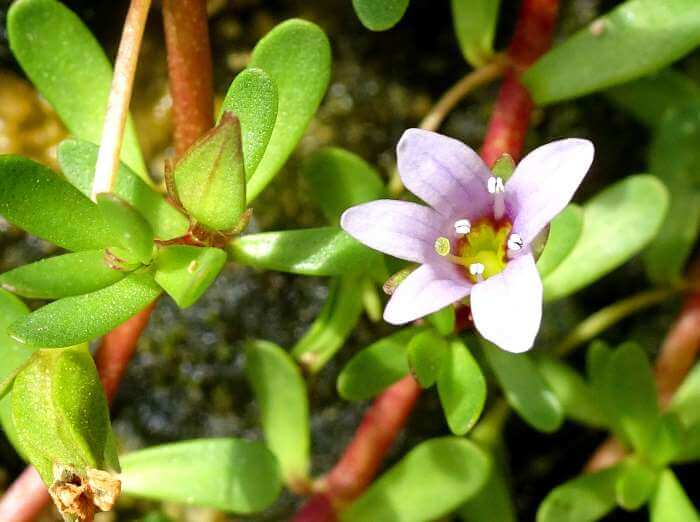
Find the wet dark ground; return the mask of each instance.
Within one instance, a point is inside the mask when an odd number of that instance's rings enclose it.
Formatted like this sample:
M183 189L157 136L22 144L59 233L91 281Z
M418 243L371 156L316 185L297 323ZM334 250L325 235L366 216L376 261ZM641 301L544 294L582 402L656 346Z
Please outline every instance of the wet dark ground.
M453 35L447 1L414 0L404 20L390 33L369 33L356 20L348 0L221 1L212 3L211 30L218 93L223 93L257 40L278 22L293 16L314 20L326 30L333 46L334 62L332 84L315 121L284 171L256 202L253 229L270 230L322 225L323 221L298 173L302 159L318 147L329 144L345 147L377 165L386 176L392 166L394 145L404 129L416 125L434 100L467 71ZM325 301L327 280L229 266L198 304L183 312L167 298L160 301L114 403L114 425L125 450L194 437L225 436L261 437L257 414L243 371L242 343L248 338L263 338L290 348L311 323ZM648 132L600 96L593 96L538 112L528 142L531 147L548 139L566 136L588 137L597 144L597 161L579 198L584 199L610 181L644 169ZM539 502L550 489L578 472L604 435L568 423L555 435L541 435L514 418L507 423L506 438L511 457L513 486L521 521L533 520ZM342 351L309 385L312 419L314 472L321 473L331 466L351 436L366 404L347 404L336 397L335 380L339 370L354 352L390 330L388 326L363 319ZM144 146L156 172L160 170L168 146L169 124L163 109L166 80L159 18L151 17L134 104ZM646 286L640 266L634 261L583 293L546 310L541 344L553 343L575 323L597 309ZM481 143L496 90L488 87L470 96L448 119L441 130L475 147ZM612 343L631 338L639 340L653 356L679 305L673 302L623 323L604 336ZM435 392L424 393L406 431L393 447L389 464L424 438L447 433ZM114 52L120 29L113 21L122 18L127 2L92 2L87 0L67 2L89 23L106 48ZM0 271L5 270L47 254L48 246L5 227L0 236ZM560 37L577 28L616 2L574 0L563 3ZM285 494L274 507L250 520L286 520L297 500ZM0 434L0 464L9 479L21 470L23 465ZM117 520L138 520L157 504L124 502ZM517 2L505 2L498 39L508 37L517 9ZM679 471L689 493L698 502L700 494L694 486L699 467L691 465ZM16 70L4 42L0 44L0 68ZM696 54L682 64L699 79L700 55ZM646 513L626 515L617 512L609 520L647 520ZM0 0L0 19L6 10L7 0Z

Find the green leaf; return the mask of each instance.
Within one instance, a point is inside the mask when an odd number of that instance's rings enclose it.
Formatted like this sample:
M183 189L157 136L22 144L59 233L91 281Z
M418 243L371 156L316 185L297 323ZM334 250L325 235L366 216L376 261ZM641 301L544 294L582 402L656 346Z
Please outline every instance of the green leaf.
M353 6L358 17L365 27L373 31L383 31L391 28L399 22L403 16L409 4L409 0L352 0Z
M668 409L668 411L677 415L684 425L689 426L700 423L700 363L696 363L694 367L685 378L679 388L674 395Z
M668 205L668 191L658 179L649 175L634 175L614 184L588 201L584 206L583 230L576 244L571 252L557 268L543 279L545 300L554 300L570 294L590 284L619 266L643 249L658 232L665 216Z
M11 339L7 333L8 326L13 322L29 314L29 310L24 303L10 293L0 289L0 354L0 380L4 380L25 364L37 349L20 344ZM0 400L0 423L5 434L17 451L26 459L13 423L11 409L11 399L12 391Z
M92 340L108 332L142 310L158 297L161 291L149 272L135 272L114 284L92 293L60 299L34 311L26 317L13 323L10 329L10 335L19 342L35 346L58 347L70 346Z
M246 176L246 181L250 179L261 160L269 142L277 118L278 102L277 88L271 77L263 69L253 68L248 68L239 73L231 84L224 99L221 109L222 116L225 112L232 112L239 118L241 128L243 153Z
M700 44L700 5L694 0L628 0L574 35L539 59L523 76L523 81L537 104L544 104L580 96L643 76L662 68L678 59Z
M229 512L250 513L261 511L274 502L281 489L278 463L273 455L263 443L231 438L191 440L149 448L128 454L121 458L122 472L122 490L125 494L141 497L209 507Z
M652 445L660 420L654 377L646 355L640 347L633 343L625 343L613 352L601 376L600 384L601 404L609 413L609 417L617 434L639 452L649 456L653 450Z
M199 139L176 164L172 173L176 188L178 198L189 214L202 224L214 230L228 231L234 228L246 207L245 182L246 177L243 159L240 122L233 113L224 113L219 124Z
M406 355L411 372L415 377L423 388L428 388L435 383L443 368L443 364L451 357L450 347L446 341L439 336L432 330L428 330L418 334L412 338L408 346Z
M426 319L442 336L448 336L454 332L456 319L455 314L455 308L452 306L448 306L427 316Z
M561 425L564 417L561 403L540 373L530 357L525 354L514 354L504 351L483 339L482 345L489 364L494 371L496 378L503 389L507 401L526 422L539 431L550 432L556 431Z
M700 100L700 86L683 74L672 69L665 69L655 74L644 77L608 90L606 94L617 105L624 109L650 128L656 128L668 112Z
M333 224L337 224L343 211L352 206L382 198L387 194L384 183L375 169L360 157L344 149L328 147L317 151L304 163L303 172L310 184L312 196L319 205L327 219Z
M472 66L477 67L485 65L493 54L493 43L499 10L500 0L451 0L452 14L455 32L463 55Z
M361 272L370 266L379 262L380 254L359 243L338 227L324 227L245 235L230 243L227 248L230 258L233 262L262 269L282 271L305 275L330 276Z
M661 417L659 422L651 444L653 450L648 457L649 462L659 468L665 466L674 461L677 461L683 453L686 446L686 438L688 431L676 415L672 413L664 413Z
M166 201L164 197L153 190L127 166L121 162L118 173L114 192L137 209L150 224L156 237L163 240L168 240L186 234L189 224L187 218ZM58 161L64 174L69 181L87 197L91 196L93 182L98 152L98 146L86 141L71 139L62 141L58 148Z
M620 466L615 466L598 472L581 475L553 489L546 497L540 506L537 513L537 522L591 522L601 519L616 507L616 494L615 487L620 471Z
M298 19L291 19L280 24L259 41L254 50L249 65L264 70L276 84L278 92L278 106L277 117L271 137L261 161L247 186L248 202L252 201L267 185L281 168L300 139L324 96L330 78L331 60L330 44L324 32L316 24Z
M617 503L626 510L635 511L645 504L653 493L659 477L658 471L652 468L647 464L635 457L630 457L624 461L615 485Z
M437 383L440 400L450 429L455 435L464 435L473 427L481 414L486 400L486 382L479 366L466 346L460 341L455 339L450 342L448 356L438 377Z
M459 518L466 522L517 522L516 514L504 469L496 463L491 455L492 463L491 472L484 486L461 506L458 512Z
M88 468L119 472L119 463L114 458L116 451L112 434L107 403L93 360L86 345L73 347L53 350L42 349L36 352L27 366L17 376L12 392L12 416L21 447L25 450L30 462L35 465L44 482L49 486L54 480L52 466L56 464L75 467L83 474Z
M598 399L591 388L577 372L566 364L550 357L540 357L536 362L538 369L559 400L566 416L583 424L595 427L606 427L606 419L599 406Z
M560 265L573 249L582 232L583 224L583 211L580 206L574 204L570 204L556 217L551 221L549 235L543 251L537 262L537 267L541 277L544 278Z
M310 373L320 371L342 346L357 324L363 310L361 278L354 275L345 275L332 280L329 287L328 296L321 312L304 335L295 345L292 351L293 356Z
M23 157L9 156L0 156L0 214L13 224L31 234L39 237L69 250L92 250L109 246L110 234L99 210L91 201L49 168Z
M97 204L114 241L111 246L119 246L128 252L130 256L134 256L135 260L143 264L149 264L153 256L154 244L154 237L149 224L131 205L115 194L102 193L97 195Z
M369 399L405 376L409 373L406 351L412 338L423 330L421 327L409 327L401 330L372 344L355 355L342 370L338 378L337 385L338 391L341 397L347 400L358 401Z
M650 506L650 522L696 522L700 521L700 516L696 510L692 502L688 497L683 488L671 470L667 469L662 472L655 492L651 499Z
M589 346L586 355L586 369L588 377L593 387L596 388L596 394L600 389L602 380L608 364L612 356L612 349L604 342L600 340L594 340Z
M31 81L54 108L71 133L77 137L95 143L99 143L112 79L112 69L100 45L80 19L57 0L18 0L13 3L8 12L7 28L11 51ZM145 180L149 180L132 121L128 120L121 153L122 160L139 174Z
M477 492L485 484L491 464L488 456L472 442L464 438L444 437L425 441L414 448L397 464L387 471L341 514L340 521L348 522L375 520L385 522L419 522L437 519L449 513Z
M282 473L287 484L305 481L309 470L309 456L310 438L309 409L305 383L298 367L285 351L275 344L264 341L255 341L248 344L246 350L246 372L258 404L266 440L269 448L279 461Z
M663 283L679 280L700 231L700 151L697 146L700 141L700 96L694 104L669 112L659 126L650 152L650 170L661 179L669 190L671 199L667 215L658 235L645 251L644 260L650 279L657 283Z
M95 291L115 283L124 277L125 273L108 267L105 261L105 250L88 250L82 252L72 253L46 258L30 264L22 266L0 275L0 286L11 292L24 297L42 299L55 299L87 293Z
M226 253L221 249L209 247L198 247L186 245L171 245L159 249L156 259L154 279L175 301L182 308L187 308L196 302L215 280L226 262Z

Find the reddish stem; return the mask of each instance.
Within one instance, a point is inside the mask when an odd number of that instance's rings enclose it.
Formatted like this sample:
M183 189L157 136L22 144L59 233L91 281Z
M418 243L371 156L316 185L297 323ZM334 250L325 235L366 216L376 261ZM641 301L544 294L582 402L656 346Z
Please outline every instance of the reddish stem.
M319 482L319 491L306 502L293 519L297 522L332 522L337 520L336 510L360 495L369 484L380 466L388 450L405 423L420 393L420 388L412 377L408 376L383 392L375 401L365 415L362 422L340 460L327 476ZM531 98L519 80L520 71L529 65L550 47L558 6L558 0L523 0L514 36L508 51L511 67L507 73L496 102L482 150L482 157L490 165L505 152L517 159L521 155L533 105Z
M163 0L162 4L168 59L170 89L173 102L174 137L176 153L179 157L206 131L213 126L213 77L206 11L206 0Z
M209 46L205 0L164 0L163 5L169 61L169 78L173 101L174 125L174 138L178 155L213 125L213 114L212 67ZM147 308L105 336L96 355L96 362L107 397L111 404L121 379L136 348L137 340L146 326L154 304ZM13 483L0 500L0 521L32 522L49 502L50 498L44 485L34 468L28 467Z

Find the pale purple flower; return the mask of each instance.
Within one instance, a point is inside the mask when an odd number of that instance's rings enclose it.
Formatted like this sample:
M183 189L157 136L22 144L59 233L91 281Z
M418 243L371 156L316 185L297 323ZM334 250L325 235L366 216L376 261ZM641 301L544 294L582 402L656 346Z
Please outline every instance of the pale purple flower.
M495 177L476 152L457 140L435 133L411 128L404 133L397 147L399 173L405 186L430 206L403 201L381 200L359 205L346 210L341 219L341 227L359 241L372 248L401 259L422 264L397 287L385 309L384 319L391 324L403 324L420 318L469 296L475 327L483 337L509 352L522 352L531 348L540 326L542 310L542 284L531 249L532 241L569 202L592 163L594 151L592 143L582 139L567 139L553 142L535 149L521 161L508 181Z

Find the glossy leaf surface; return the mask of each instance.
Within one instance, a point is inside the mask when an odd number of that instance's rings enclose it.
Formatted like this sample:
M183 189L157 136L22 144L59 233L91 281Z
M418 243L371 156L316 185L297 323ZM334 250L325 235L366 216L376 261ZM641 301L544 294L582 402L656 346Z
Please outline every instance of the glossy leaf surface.
M485 482L489 473L490 461L486 454L468 439L453 437L445 437L425 441L413 449L397 464L391 468L372 484L366 492L341 513L341 521L346 522L377 520L385 522L418 522L437 519L449 513L479 490Z
M261 443L232 438L202 439L180 442L149 448L128 454L121 458L122 472L122 493L141 497L209 507L236 513L254 513L267 507L278 497L281 487L278 463L273 454Z
M240 72L231 84L222 103L221 113L230 112L234 113L240 120L246 179L250 179L261 160L269 142L277 118L278 102L278 95L276 85L270 76L263 69L249 68Z
M330 223L337 224L342 213L348 208L355 205L382 198L386 193L384 183L375 169L360 157L343 149L331 147L319 150L310 157L304 165L303 173L310 184L313 197Z
M161 290L149 272L133 273L114 284L92 293L60 299L42 307L12 324L10 333L16 340L33 346L60 347L70 346L95 339L121 324L147 306L159 296Z
M574 248L561 264L543 279L545 300L552 300L566 296L588 285L619 266L636 254L655 237L665 217L668 206L668 191L658 179L649 175L634 175L612 185L591 199L583 206L584 212L583 230Z
M583 225L583 211L578 205L570 204L556 217L551 221L549 233L544 249L537 262L537 267L541 277L544 278L555 269L558 265L562 263L574 247L581 234Z
M233 262L258 268L307 275L330 276L361 272L380 258L380 254L364 246L336 226L245 235L230 243L227 249Z
M255 341L248 344L246 351L246 372L259 408L267 445L279 461L282 473L287 483L292 483L306 478L309 466L310 429L309 422L309 410L305 383L297 365L283 349L272 343L264 341Z
M184 235L188 231L189 223L186 217L167 202L163 196L152 189L129 168L121 162L118 173L114 192L136 208L150 224L156 238L167 240ZM74 186L86 196L90 197L93 183L98 151L98 146L86 141L71 139L62 141L58 148L58 160L63 173L70 182Z
M15 57L32 82L53 107L73 135L95 143L100 143L105 112L112 79L112 68L100 45L82 21L58 0L20 0L13 3L8 13L7 26L10 46ZM124 162L147 180L146 170L132 122L128 121L126 128L121 156Z
M465 58L473 67L483 66L493 54L493 43L500 5L500 0L451 0L454 27L460 47Z
M409 373L409 368L406 353L409 343L414 336L423 330L419 327L409 327L401 330L372 344L355 355L343 369L338 378L338 392L343 399L356 401L368 399L374 396Z
M529 355L525 354L512 354L502 350L490 343L483 341L484 353L499 383L503 389L507 401L526 422L539 431L552 432L558 429L563 421L563 413L562 406L557 397L539 372Z
M252 201L272 179L281 168L304 133L324 95L330 78L331 58L330 45L324 32L316 24L293 18L278 25L258 42L253 52L249 66L262 69L269 75L277 86L278 96L278 106L276 122L263 157L248 184L247 191L248 202Z
M47 258L22 266L0 275L0 286L11 292L24 297L44 299L56 299L93 292L117 282L124 277L125 272L109 268L105 262L105 250L87 250L86 251L66 254Z
M409 4L409 0L352 0L353 6L359 19L366 28L375 31L383 31L389 29L398 23L403 16Z
M544 104L580 96L634 79L655 71L675 61L700 44L700 5L694 0L628 0L577 33L547 53L524 74L523 80L538 104Z
M428 388L435 383L443 369L443 364L451 355L451 349L447 342L432 330L427 330L418 334L411 339L407 349L407 356L408 362L411 372L423 388Z
M156 268L154 275L155 281L175 300L179 307L184 308L188 307L195 303L214 281L226 263L226 254L222 249L207 247L197 247L186 245L172 245L161 248L158 253L155 264Z
M102 248L109 245L111 235L97 206L62 178L47 167L28 159L17 156L0 156L0 215L13 224L31 234L39 237L69 250L90 250Z

